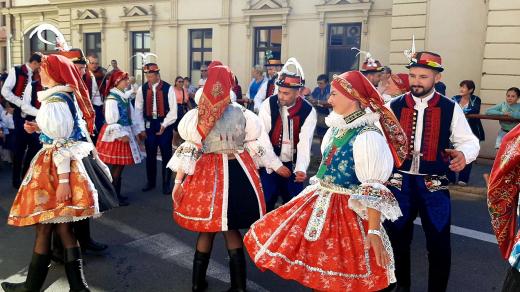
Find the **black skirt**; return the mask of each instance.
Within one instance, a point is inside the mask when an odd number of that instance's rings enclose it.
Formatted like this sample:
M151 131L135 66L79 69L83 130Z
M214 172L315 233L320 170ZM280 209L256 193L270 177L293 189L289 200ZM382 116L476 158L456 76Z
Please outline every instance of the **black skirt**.
M254 189L249 180L245 172L238 161L239 160L229 160L228 163L229 178L228 199L228 208L227 212L228 218L228 230L247 229L256 221L260 218L260 209L259 202Z
M85 169L89 177L93 183L97 191L98 195L98 200L100 212L103 212L114 208L119 207L119 201L115 190L110 179L107 176L101 167L97 163L91 152L87 157L82 159Z

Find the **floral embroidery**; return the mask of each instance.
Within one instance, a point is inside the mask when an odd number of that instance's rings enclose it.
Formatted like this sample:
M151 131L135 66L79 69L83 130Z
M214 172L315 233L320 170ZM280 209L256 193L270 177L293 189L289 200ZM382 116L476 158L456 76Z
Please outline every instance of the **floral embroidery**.
M328 210L330 203L331 193L318 191L315 193L318 197L314 205L313 212L309 221L306 228L305 234L305 238L310 241L314 241L318 239L320 235L323 228L323 225L325 222Z

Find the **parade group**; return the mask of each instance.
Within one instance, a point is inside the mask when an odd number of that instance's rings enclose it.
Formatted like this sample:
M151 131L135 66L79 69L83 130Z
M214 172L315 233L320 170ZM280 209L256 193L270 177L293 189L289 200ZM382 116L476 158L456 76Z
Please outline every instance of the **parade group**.
M408 74L392 74L386 85L391 93L381 94L377 87L383 66L368 53L361 69L332 76L327 103L311 103L304 99L305 78L303 69L294 57L284 63L271 57L265 66L272 74L263 88L256 88L254 97L235 94L237 80L230 67L216 60L211 62L193 98L196 105L190 109L183 105L187 99L182 88L183 78L177 77L173 86L162 80L157 63L147 63L142 67L147 79L140 88L129 86L129 74L118 68L101 74L95 56L86 57L81 50L68 47L58 30L57 51L51 54L34 53L26 64L12 68L1 91L12 109L16 144L12 184L19 189L8 216L9 226L35 226L36 238L25 282L0 284L6 292L34 292L42 290L51 261L63 263L71 292L89 291L83 270L82 250L104 250L106 246L91 239L89 220L115 207L128 205L127 198L120 193L123 167L146 161L147 182L142 191L152 191L156 186L158 147L162 161L162 192L172 196L174 221L183 228L199 233L194 250L191 291L205 291L208 287L206 276L215 235L223 233L229 256L230 292L246 291L246 252L260 270L270 270L284 279L294 280L316 291L411 291L411 247L415 218L420 217L425 235L429 266L428 291L446 291L450 274L451 258L450 230L451 208L448 172L458 173L477 158L481 146L460 104L434 90L444 69L440 55L426 51L406 50ZM520 187L520 129L518 125L502 135L500 147L488 183L488 202L492 223L502 254L511 264L502 291L520 291L520 235L516 236L516 212ZM321 142L322 159L315 175L308 179L312 142L317 120L316 106L332 108L325 119L328 129Z

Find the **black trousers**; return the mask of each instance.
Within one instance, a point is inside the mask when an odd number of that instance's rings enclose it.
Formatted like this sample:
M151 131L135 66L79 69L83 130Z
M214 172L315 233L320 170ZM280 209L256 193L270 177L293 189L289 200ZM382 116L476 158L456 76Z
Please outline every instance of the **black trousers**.
M147 137L145 141L146 156L146 166L148 185L152 186L156 186L157 166L157 148L160 148L162 160L162 168L163 184L170 180L173 172L165 167L171 158L173 153L172 147L173 131L173 126L168 126L165 130L162 135L155 135L159 131L161 125L159 120L152 120L146 130Z
M411 287L411 261L410 248L413 236L414 221L420 215L423 230L425 234L428 254L429 266L428 291L433 292L439 292L446 291L450 272L451 260L450 226L451 218L451 204L448 190L429 191L426 187L423 176L403 174L402 188L389 187L396 198L403 214L397 221L393 222L386 221L384 225L390 238L395 258L397 285L403 287Z
M516 269L512 267L510 268L509 268L503 283L502 292L516 292L520 291L520 272Z
M14 187L19 187L22 179L25 175L29 167L32 160L37 153L42 147L42 144L40 143L38 134L34 133L30 134L25 131L23 127L25 119L19 118L15 120L14 139L13 162L12 183Z

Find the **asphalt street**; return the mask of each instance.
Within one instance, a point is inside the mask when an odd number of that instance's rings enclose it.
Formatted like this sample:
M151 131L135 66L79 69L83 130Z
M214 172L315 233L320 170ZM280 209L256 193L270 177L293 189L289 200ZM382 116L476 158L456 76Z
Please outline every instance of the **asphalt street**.
M175 224L172 218L172 204L170 196L161 194L159 189L146 193L139 191L145 182L144 164L125 169L122 192L130 197L130 206L109 211L100 218L92 221L92 234L94 239L109 245L109 250L100 254L86 253L85 258L86 262L85 273L92 291L190 291L193 248L197 234L183 230ZM457 191L452 197L453 205L452 219L453 229L452 239L453 255L449 291L499 291L508 265L501 259L496 242L491 234L491 229L484 196ZM34 239L34 228L18 228L7 226L6 219L16 191L10 187L10 169L4 165L0 170L0 280L23 281L30 258ZM259 271L248 258L248 287L250 291L311 291L295 282L285 280L272 273ZM225 291L229 286L227 255L222 236L218 236L214 247L208 275L210 291ZM426 291L427 283L427 256L425 248L425 240L420 226L416 225L414 236L412 262L413 291ZM53 264L45 285L45 291L68 291L68 285L62 266ZM490 167L486 165L477 166L476 176ZM480 180L477 176L471 180Z

